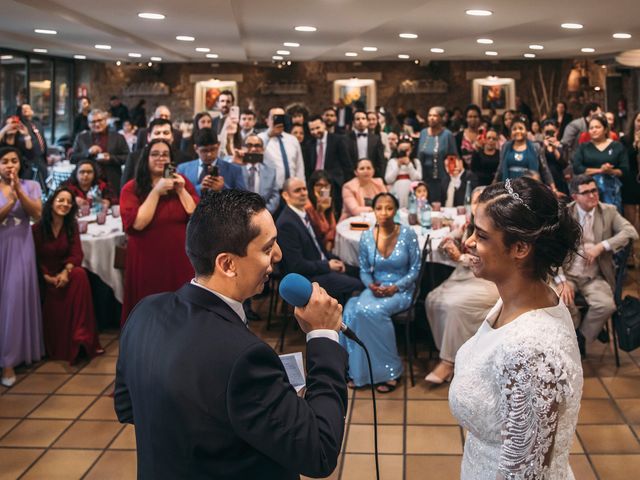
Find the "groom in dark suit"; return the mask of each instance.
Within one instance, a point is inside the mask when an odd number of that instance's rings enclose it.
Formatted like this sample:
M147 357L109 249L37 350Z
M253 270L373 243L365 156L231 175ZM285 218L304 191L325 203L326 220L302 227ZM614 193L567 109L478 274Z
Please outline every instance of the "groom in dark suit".
M385 174L387 161L384 155L384 146L382 142L381 137L368 129L367 113L363 110L359 110L354 113L353 124L353 128L345 137L346 139L348 152L351 157L351 162L354 169L358 162L362 158L367 158L371 160L375 169L375 176L383 178Z
M326 477L335 469L343 438L347 401L346 375L347 354L337 341L343 309L316 284L307 307L294 309L300 328L307 333L307 390L303 399L296 394L276 352L247 328L242 302L260 292L281 255L275 224L260 195L239 189L204 195L187 226L186 250L197 277L176 292L158 294L143 299L131 313L122 333L116 373L115 409L120 421L135 424L139 479L295 480L301 474L313 477Z

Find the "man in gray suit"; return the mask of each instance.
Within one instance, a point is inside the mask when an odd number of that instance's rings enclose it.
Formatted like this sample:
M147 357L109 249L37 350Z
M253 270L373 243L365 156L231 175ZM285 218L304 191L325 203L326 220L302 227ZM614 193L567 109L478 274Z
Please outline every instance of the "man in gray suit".
M267 210L273 215L276 211L280 202L280 196L276 181L276 173L274 169L263 163L264 146L261 138L256 134L250 134L244 139L243 148L241 155L237 155L235 160L242 164L242 169L243 175L247 189L262 196L266 203Z
M570 191L574 202L568 205L569 212L580 224L583 230L580 251L563 269L564 274L559 274L556 278L563 301L567 305L578 328L577 333L579 346L582 354L586 356L586 345L594 341L602 330L605 323L616 309L613 293L615 289L615 271L613 254L626 246L629 241L639 238L633 226L618 213L615 206L599 202L598 190L594 179L587 175L578 175L571 180ZM588 310L580 322L580 316L574 302L574 296L577 291L586 299Z

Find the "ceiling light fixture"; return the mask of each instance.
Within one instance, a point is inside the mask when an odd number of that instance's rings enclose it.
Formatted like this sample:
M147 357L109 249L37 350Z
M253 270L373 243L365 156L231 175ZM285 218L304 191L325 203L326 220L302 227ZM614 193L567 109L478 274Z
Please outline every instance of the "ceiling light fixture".
M96 49L105 50L111 50L112 47L110 45L102 44L97 44L94 46Z
M490 16L494 13L492 11L483 9L470 9L465 11L466 14L472 16Z
M210 52L210 48L206 47L199 47L195 48L195 51L203 53L207 53Z
M282 56L274 55L272 57L273 60L283 60L283 57Z
M13 59L13 56L11 55L1 55L0 58L0 60L9 60Z
M401 59L409 59L410 57L410 55L406 54L398 54L398 58Z
M562 28L569 29L582 29L583 27L583 25L578 23L562 23L561 26Z
M142 54L134 52L130 52L129 54L128 52L128 56L132 58L141 58L142 56Z
M48 51L47 49L41 48L35 48L34 47L33 52L38 53L47 53Z
M536 55L533 53L525 53L524 56L526 58L536 58Z
M57 31L56 30L46 29L34 29L34 31L35 33L51 35L56 35L57 33Z
M431 47L430 52L439 54L444 53L444 49L440 48L432 48Z
M140 12L142 13L138 13L138 17L143 19L156 20L162 20L166 18L164 14L155 13L147 12Z
M631 34L627 33L615 33L611 36L616 39L629 39L633 36Z
M400 33L399 36L400 38L407 39L414 39L418 38L418 35L413 33Z
M176 35L176 40L182 41L191 42L195 41L195 38L191 36L183 35L178 35L177 37Z
M220 56L218 54L214 53L207 53L205 56L207 57L205 58L216 59Z
M535 44L531 44L533 45L529 45L529 49L534 50L543 50L544 48L544 46Z
M358 53L356 52L347 52L346 51L345 56L350 57L357 57L358 55Z
M378 48L374 46L366 46L362 48L363 51L370 52L377 52L378 50Z
M296 26L295 29L296 31L303 32L316 32L317 30L317 28L312 26L306 26L302 25L304 26Z
M484 44L489 45L494 43L495 42L491 39L487 38L479 38L481 39L477 39L477 43L480 44Z
M490 56L497 56L498 54L498 52L494 51L485 51L485 55Z
M117 62L116 60L116 65L119 66L121 66L122 63L119 59Z
M291 53L290 51L286 50L278 50L275 52L279 55L290 55Z
M157 56L154 56L150 57L150 60L155 62L159 62L162 61L162 58Z
M582 49L581 47L581 52L584 53L594 53L595 51L595 49L590 47L583 47Z
M600 91L601 89L601 87L599 86L595 86L594 89L596 91Z
M284 42L282 46L289 47L295 48L300 47L300 44L296 42Z
M84 55L77 54L73 56L74 59L81 60L85 60L86 58L86 56Z

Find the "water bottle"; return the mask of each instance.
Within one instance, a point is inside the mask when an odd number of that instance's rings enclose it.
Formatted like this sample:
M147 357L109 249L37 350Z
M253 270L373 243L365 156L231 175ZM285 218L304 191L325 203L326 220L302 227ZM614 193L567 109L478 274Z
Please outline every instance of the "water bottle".
M422 202L420 213L420 220L422 227L422 232L424 233L432 228L432 209L429 203L425 201L426 202Z
M466 214L466 220L469 222L471 218L471 199L472 195L471 186L471 182L467 180L466 184L464 201L464 205Z
M415 225L418 223L417 210L417 204L416 197L413 191L410 191L408 201L408 221L409 225Z
M93 193L92 206L93 213L97 214L101 212L102 208L102 195L98 185L95 185L92 189Z

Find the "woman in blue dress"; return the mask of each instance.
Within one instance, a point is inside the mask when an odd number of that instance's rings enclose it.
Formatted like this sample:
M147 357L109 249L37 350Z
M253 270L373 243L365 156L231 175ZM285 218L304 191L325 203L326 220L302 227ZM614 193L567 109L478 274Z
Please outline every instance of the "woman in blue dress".
M362 235L359 248L360 278L367 287L359 296L348 300L343 315L343 321L363 342L367 347L371 356L373 372L373 380L379 392L386 393L394 390L402 373L402 361L397 351L394 328L391 316L409 307L420 267L420 253L417 236L411 227L399 225L394 222L394 217L398 209L398 200L390 193L380 193L373 200L373 207L376 218L376 226ZM349 376L356 388L370 383L369 372L365 354L361 347L341 336L341 342L349 354Z

